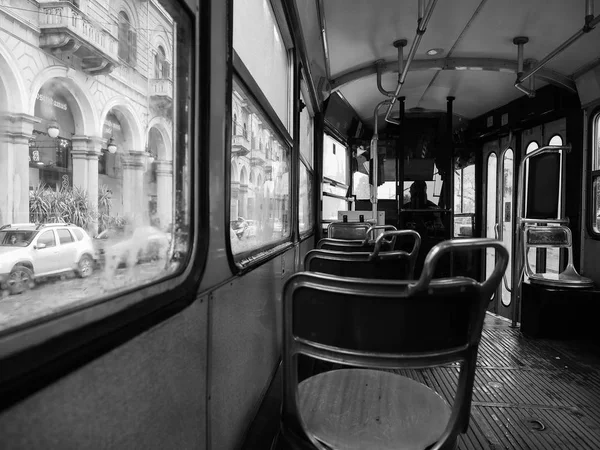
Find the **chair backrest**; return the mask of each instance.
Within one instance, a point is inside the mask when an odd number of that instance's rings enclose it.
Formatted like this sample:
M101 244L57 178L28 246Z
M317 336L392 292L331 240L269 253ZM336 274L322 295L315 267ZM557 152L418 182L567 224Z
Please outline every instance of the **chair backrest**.
M415 264L419 250L421 241L419 234L412 230L386 231L377 238L372 251L368 251L368 245L357 246L355 251L350 251L347 246L344 251L338 251L323 249L312 250L307 253L304 263L305 270L309 271L349 277L405 280L413 278ZM384 245L390 238L395 240L396 236L407 236L413 238L413 249L409 252L400 250L396 251L384 251Z
M371 224L366 222L343 222L333 222L328 225L328 238L359 240L364 240L367 234L367 230L371 227Z
M420 279L416 282L351 278L306 272L295 274L285 283L283 296L284 330L284 398L283 411L285 419L294 421L299 415L296 400L297 378L297 354L303 354L315 358L341 364L386 369L409 367L429 367L455 361L461 361L461 371L451 419L439 443L455 436L468 425L476 358L486 309L490 299L500 282L508 263L508 253L502 242L489 239L462 239L439 243L428 253ZM432 280L436 263L444 253L460 249L480 249L493 247L498 255L496 266L490 276L482 283L466 277Z
M332 250L348 252L363 251L372 251L375 247L375 242L378 232L383 232L387 230L395 231L396 227L389 225L378 226L372 226L367 229L365 237L361 240L357 239L323 238L317 244L316 248L319 249ZM395 236L388 240L386 239L382 244L381 250L384 251L392 250L395 245Z

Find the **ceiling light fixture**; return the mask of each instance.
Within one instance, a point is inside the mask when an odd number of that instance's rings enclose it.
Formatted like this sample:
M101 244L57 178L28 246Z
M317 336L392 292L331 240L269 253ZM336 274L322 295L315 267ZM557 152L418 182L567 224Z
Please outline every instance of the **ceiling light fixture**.
M430 56L434 56L439 54L443 52L443 49L439 48L434 48L427 51L426 54Z

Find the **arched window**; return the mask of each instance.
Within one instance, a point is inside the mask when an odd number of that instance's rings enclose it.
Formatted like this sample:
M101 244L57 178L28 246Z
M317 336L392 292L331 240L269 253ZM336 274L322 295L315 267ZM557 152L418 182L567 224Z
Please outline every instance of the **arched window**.
M247 125L245 122L243 125L243 135L247 140L248 136L247 129Z
M166 79L170 78L170 66L166 59L166 54L164 49L162 46L158 46L158 49L155 55L155 78L160 79Z
M131 24L129 17L125 12L121 11L119 14L118 46L118 54L119 58L130 65L134 65L136 61L137 47L137 38L136 33Z
M233 135L237 135L237 114L234 113L233 118Z

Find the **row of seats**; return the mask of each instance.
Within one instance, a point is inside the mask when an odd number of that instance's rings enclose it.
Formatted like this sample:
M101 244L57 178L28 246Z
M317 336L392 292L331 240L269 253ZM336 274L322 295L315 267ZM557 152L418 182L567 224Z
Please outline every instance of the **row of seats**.
M283 400L280 433L273 448L316 449L430 449L453 448L460 433L467 432L477 353L487 306L508 265L508 252L501 242L489 239L464 239L439 243L428 253L420 278L413 280L414 263L422 240L416 231L390 229L386 227L368 227L363 234L355 233L358 226L346 225L352 239L341 240L335 229L305 257L305 271L293 275L285 284L283 298ZM467 277L434 279L435 267L443 256L453 251L478 251L491 247L498 253L497 263L489 278L482 283ZM394 372L395 369L434 367L458 361L460 370L456 395L451 406L437 393L425 385ZM301 355L330 363L337 368L298 380L298 362ZM394 250L394 241L399 235L413 239L411 252Z

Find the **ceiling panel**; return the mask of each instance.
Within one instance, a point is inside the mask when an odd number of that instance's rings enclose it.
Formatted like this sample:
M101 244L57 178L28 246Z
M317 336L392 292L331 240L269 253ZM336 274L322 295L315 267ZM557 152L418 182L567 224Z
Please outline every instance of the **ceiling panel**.
M406 56L416 32L417 20L417 0L406 1L390 0L358 1L338 0L323 0L324 6L331 74L332 78L349 69L373 62L379 59L397 59L397 50L391 45L396 39L408 38L408 45L404 52ZM431 48L444 48L446 52L460 34L481 0L463 0L459 5L454 2L438 1L425 34L422 39L416 58L425 57L425 51Z
M450 95L455 97L453 104L453 112L461 116L471 119L524 95L514 87L514 75L509 73L478 71L441 71L436 78L430 89L429 88L418 106L428 109L437 109L446 110L446 97ZM545 84L538 83L536 87L541 87Z
M583 26L585 1L545 0L532 1L512 0L492 1L488 0L466 32L453 53L454 57L491 57L517 60L517 48L512 41L515 36L526 36L530 39L524 48L524 59L531 58L540 60L578 31ZM569 76L579 66L599 55L597 43L600 38L599 30L594 30L590 34L595 36L586 36L565 51L564 55L554 59L546 66ZM600 13L600 0L594 0L595 11Z
M378 91L375 76L370 76L346 85L340 89L340 92L355 110L361 119L372 125L374 109L379 102L386 98ZM417 106L420 99L429 84L435 75L436 71L422 71L418 72L412 72L408 75L400 95L406 96L405 105L406 109ZM396 84L397 74L385 74L382 78L383 87L391 90ZM382 112L387 111L382 108Z

